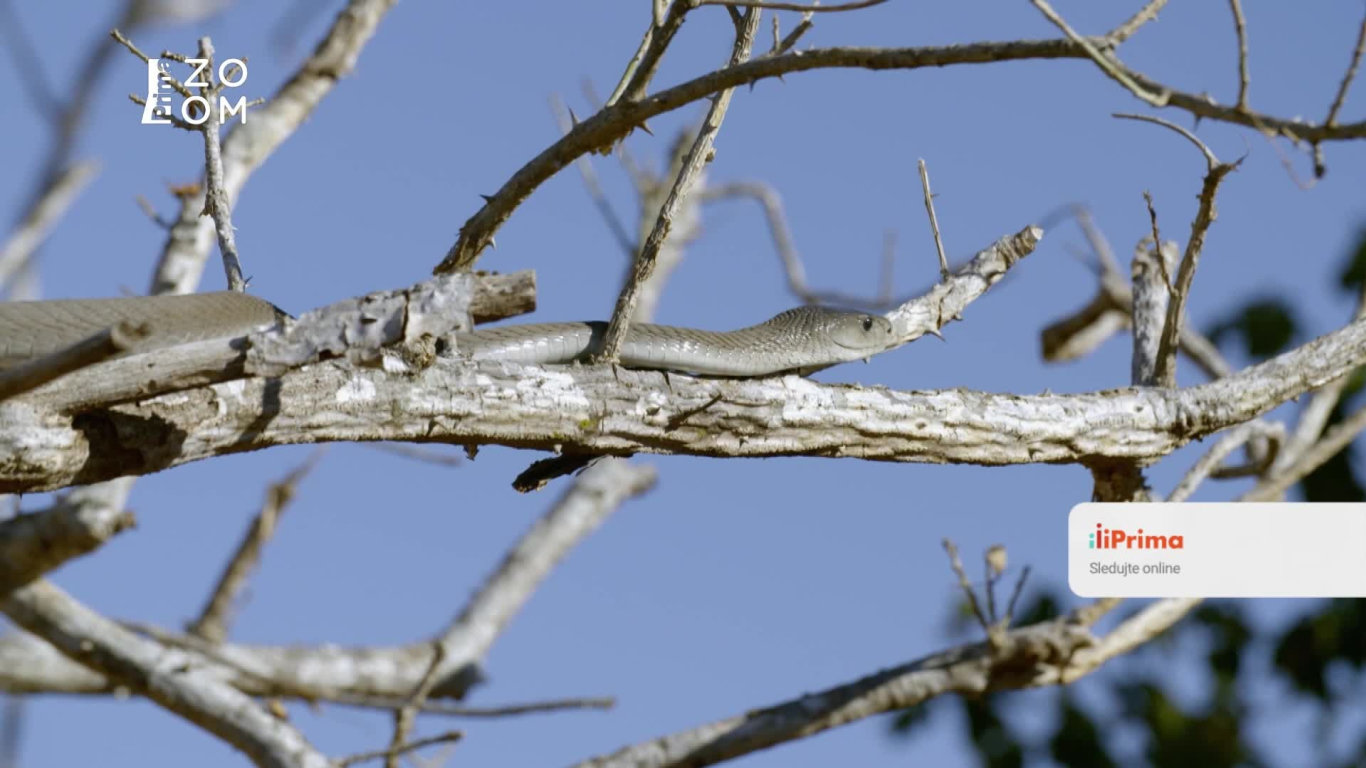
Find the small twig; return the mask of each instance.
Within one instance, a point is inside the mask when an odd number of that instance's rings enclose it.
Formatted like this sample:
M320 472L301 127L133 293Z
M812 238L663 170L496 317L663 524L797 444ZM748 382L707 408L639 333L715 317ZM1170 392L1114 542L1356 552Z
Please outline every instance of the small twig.
M1183 136L1201 151L1206 160L1208 169L1212 169L1221 163L1209 147L1189 130L1170 121L1154 116L1129 113L1112 113L1112 117L1147 122L1165 127Z
M135 201L140 209L153 223L162 228L169 230L175 223L161 216L152 203L144 195L137 195Z
M1235 109L1244 110L1248 109L1247 97L1249 82L1248 57L1248 45L1246 31L1246 23L1240 0L1229 0L1230 5L1234 20L1238 44L1239 89Z
M806 11L802 16L798 24L780 41L775 41L775 46L766 56L775 56L783 54L791 50L804 34L814 26L812 11ZM778 27L778 19L775 14L774 21L774 29L776 34Z
M660 211L653 229L643 244L634 262L631 275L621 290L601 346L592 357L592 361L599 364L616 361L630 324L642 285L653 273L658 255L673 225L673 220L710 157L714 141L724 119L734 88L727 88L716 94L678 175ZM737 34L727 66L733 66L748 59L759 24L760 12L757 8L746 12L744 27Z
M1169 0L1150 0L1134 15L1106 35L1106 39L1114 46L1124 42L1140 28L1157 17L1158 13L1166 4Z
M206 192L203 214L213 216L228 287L230 291L245 292L246 286L235 241L234 229L231 218L231 203L224 185L220 129L222 115L220 106L216 103L222 86L212 74L205 74L206 84L199 93L208 103L207 118L201 127L205 142ZM210 37L204 36L199 39L199 57L209 61L207 71L212 73L214 69L213 60L214 50Z
M179 116L172 114L163 115L162 119L167 120L174 127L181 130L197 133L201 131L200 127L186 121ZM128 97L134 104L145 107L147 103L146 99L135 94L129 94Z
M724 5L730 7L742 7L788 11L799 11L808 13L823 12L835 12L861 9L881 4L888 0L860 0L837 5L823 6L818 3L806 4L783 2L775 2L771 0L696 0L697 6L710 5Z
M605 103L605 107L610 107L621 101L637 101L643 96L655 74L665 52L688 13L696 7L696 0L673 0L665 14L662 0L657 0L653 5L653 17L651 26L647 29L637 50L628 64L621 79Z
M416 718L439 679L438 675L446 655L444 642L433 642L433 655L429 666L406 702L394 711L394 729L388 749L379 754L385 758L385 768L397 768L400 752L415 724Z
M1169 95L1152 93L1136 82L1125 69L1095 47L1089 39L1079 34L1044 0L1031 0L1035 7L1088 55L1107 75L1127 89L1137 97L1155 107L1165 107L1169 100Z
M956 546L950 539L944 538L942 544L949 557L951 568L958 578L959 584L966 596L972 611L984 631L991 632L992 625L987 616L982 610L976 594L966 573Z
M457 742L463 737L463 733L459 731L450 731L441 735L419 739L395 746L391 746L385 749L361 753L338 759L333 763L339 768L344 768L362 762L384 758L388 763L405 754L433 745Z
M1031 566L1025 565L1022 570L1008 603L1006 611L1001 621L1004 628L1008 628L1012 622L1018 600L1021 595L1026 582L1031 572Z
M131 349L148 334L148 327L122 322L65 348L0 373L0 402L35 389L73 371L102 362Z
M581 709L609 710L616 706L616 699L609 697L582 697L497 706L472 706L426 701L420 707L421 713L455 717L464 717L478 719L507 717ZM379 696L353 695L337 692L312 699L318 701L325 701L343 705L376 709L395 710L408 703L408 699Z
M1165 249L1166 243L1162 242L1154 201L1150 191L1145 190L1143 194L1150 221L1152 241L1154 250L1160 257L1157 261L1157 266L1164 284L1170 289L1172 282L1170 271L1170 266Z
M933 200L926 162L921 157L918 161L918 167L923 189L924 201L932 230L939 261L941 280L947 280L950 274L944 248L942 242Z
M320 446L301 464L285 476L268 487L262 508L252 522L221 575L198 617L186 627L188 633L212 643L221 643L225 640L233 606L258 563L265 546L274 534L280 517L294 497L299 483L315 468L325 451Z
M122 45L145 64L150 61L150 57L139 49L132 41L125 36L119 29L116 28L111 30L110 35L115 41Z
M1335 127L1338 113L1342 107L1349 89L1356 74L1364 52L1366 52L1366 17L1364 17L1359 30L1356 43L1349 66L1339 85L1339 87L1324 123L1326 127Z
M111 38L122 45L145 64L149 62L151 57L142 51L117 28L110 31ZM163 73L162 79L166 83L181 96L187 98L194 94L178 79ZM186 61L184 56L164 51L159 58L168 58L182 62Z

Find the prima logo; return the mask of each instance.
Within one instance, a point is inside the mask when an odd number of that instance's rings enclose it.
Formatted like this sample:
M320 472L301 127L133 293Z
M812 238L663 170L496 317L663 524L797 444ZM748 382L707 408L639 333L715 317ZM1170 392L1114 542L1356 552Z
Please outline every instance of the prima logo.
M147 93L141 123L149 125L172 125L174 98L177 93L171 73L169 60L151 57L147 62ZM236 88L246 83L248 74L246 63L242 59L230 58L220 63L217 69L218 82L222 88ZM201 125L209 119L209 101L203 96L193 95L182 99L177 117L192 125ZM240 95L234 105L226 95L218 95L220 121L226 123L234 116L239 116L244 125L247 120L247 99ZM202 79L210 64L210 60L189 58L183 61L194 70L184 84L186 88L207 89L211 84Z
M1095 532L1088 534L1088 549L1184 549L1184 536L1179 534L1175 535L1162 535L1146 534L1141 527L1133 534L1121 529L1107 529L1097 522Z

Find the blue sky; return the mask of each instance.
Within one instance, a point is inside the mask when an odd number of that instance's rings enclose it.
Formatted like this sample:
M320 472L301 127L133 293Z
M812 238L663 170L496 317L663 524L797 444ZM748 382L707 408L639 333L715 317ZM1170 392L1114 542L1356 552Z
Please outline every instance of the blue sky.
M938 542L949 536L970 556L999 542L1045 586L1064 587L1066 510L1090 496L1089 474L1077 467L972 468L807 459L725 461L644 456L661 471L655 491L629 504L566 559L494 647L472 704L595 694L618 696L617 709L470 724L456 759L465 764L560 765L845 681L941 648L954 584ZM812 284L861 293L873 290L885 231L898 233L897 292L926 287L937 274L914 163L928 161L945 243L956 261L1070 202L1087 202L1123 260L1149 227L1141 192L1152 191L1166 236L1185 238L1204 167L1200 155L1173 133L1109 116L1147 108L1082 61L1050 61L897 72L815 71L737 91L708 172L714 182L763 179L780 190ZM237 241L254 292L295 313L345 297L423 280L481 199L558 135L548 100L557 93L584 115L583 80L609 93L648 22L648 3L407 3L392 10L352 73L248 184L236 209ZM291 507L232 633L238 642L388 644L425 638L443 627L511 543L563 489L518 496L508 482L538 454L491 447L460 469L432 468L360 446L333 446ZM1366 146L1327 145L1328 176L1307 192L1292 183L1274 146L1251 131L1206 124L1198 132L1222 158L1248 157L1224 186L1189 310L1201 327L1252 295L1281 294L1295 303L1310 336L1339 327L1352 307L1334 288L1337 266L1365 215ZM307 456L309 448L273 450L190 465L139 481L131 501L140 526L53 577L82 600L113 616L178 626L193 616L269 483ZM1073 224L1052 227L1038 251L945 332L949 343L928 340L818 378L906 389L965 387L1003 392L1084 391L1128 384L1129 339L1118 336L1085 360L1058 366L1039 362L1039 329L1091 298L1095 278L1073 252L1085 242ZM46 297L114 295L144 287L164 236L133 204L138 194L171 212L167 185L196 180L203 157L198 136L139 124L142 63L121 55L106 71L77 157L99 159L103 170L41 252ZM571 168L550 180L512 216L481 268L538 270L540 319L605 318L611 308L625 261ZM40 698L30 708L24 765L146 764L242 765L241 756L148 703ZM668 287L659 321L725 329L764 319L792 304L759 213L747 202L708 206L705 231ZM1253 107L1320 120L1345 69L1362 10L1359 0L1335 0L1306 11L1289 3L1249 5ZM1056 35L1029 3L894 1L862 12L821 16L802 45L907 46ZM1234 37L1226 3L1181 3L1169 8L1120 51L1132 66L1164 82L1231 102L1237 85ZM211 34L220 56L250 57L249 96L269 96L331 20L333 1L284 53L269 38L285 4L240 0L219 17L190 25L139 30L144 50L191 49L197 36ZM881 718L740 760L743 766L971 764L956 724L943 717L913 742L891 741ZM108 29L114 4L16 2L54 88L67 92L85 47ZM48 143L7 59L0 67L0 211L18 212ZM730 49L730 23L722 8L703 8L690 17L654 82L665 87L721 65ZM389 718L337 707L289 710L318 747L335 756L387 744ZM1283 721L1256 737L1277 756L1309 735L1307 714L1267 683ZM636 157L659 164L676 130L701 115L699 105L659 119L628 143ZM1082 32L1103 32L1139 5L1066 2L1057 7ZM612 159L596 160L604 184L623 217L636 216L627 178ZM1200 447L1179 452L1148 473L1157 491L1168 491ZM1258 602L1257 617L1270 622L1303 606ZM1366 98L1359 83L1341 120L1361 120ZM1240 485L1206 487L1197 499L1230 498ZM203 287L223 287L216 261ZM452 726L425 719L427 733Z

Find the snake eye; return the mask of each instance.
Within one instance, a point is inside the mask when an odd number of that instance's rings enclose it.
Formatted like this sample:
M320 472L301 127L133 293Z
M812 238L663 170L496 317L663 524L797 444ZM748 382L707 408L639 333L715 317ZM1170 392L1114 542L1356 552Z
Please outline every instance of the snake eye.
M872 316L864 316L862 320L862 327L864 331L871 331L874 322Z

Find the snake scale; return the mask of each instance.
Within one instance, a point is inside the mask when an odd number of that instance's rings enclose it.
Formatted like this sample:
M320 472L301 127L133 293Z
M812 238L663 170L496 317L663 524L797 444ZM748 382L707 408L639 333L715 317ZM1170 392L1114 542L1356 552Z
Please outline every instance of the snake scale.
M714 376L757 377L790 372L808 373L835 364L863 359L897 345L891 322L881 316L859 312L807 306L788 310L760 324L725 332L640 323L630 325L619 360L625 367L673 370ZM0 370L61 350L122 321L146 325L148 334L133 351L151 351L193 341L242 336L273 324L287 315L268 302L242 293L222 292L190 295L0 303ZM510 324L456 335L457 352L474 360L497 360L529 364L563 364L582 359L600 344L606 322Z

